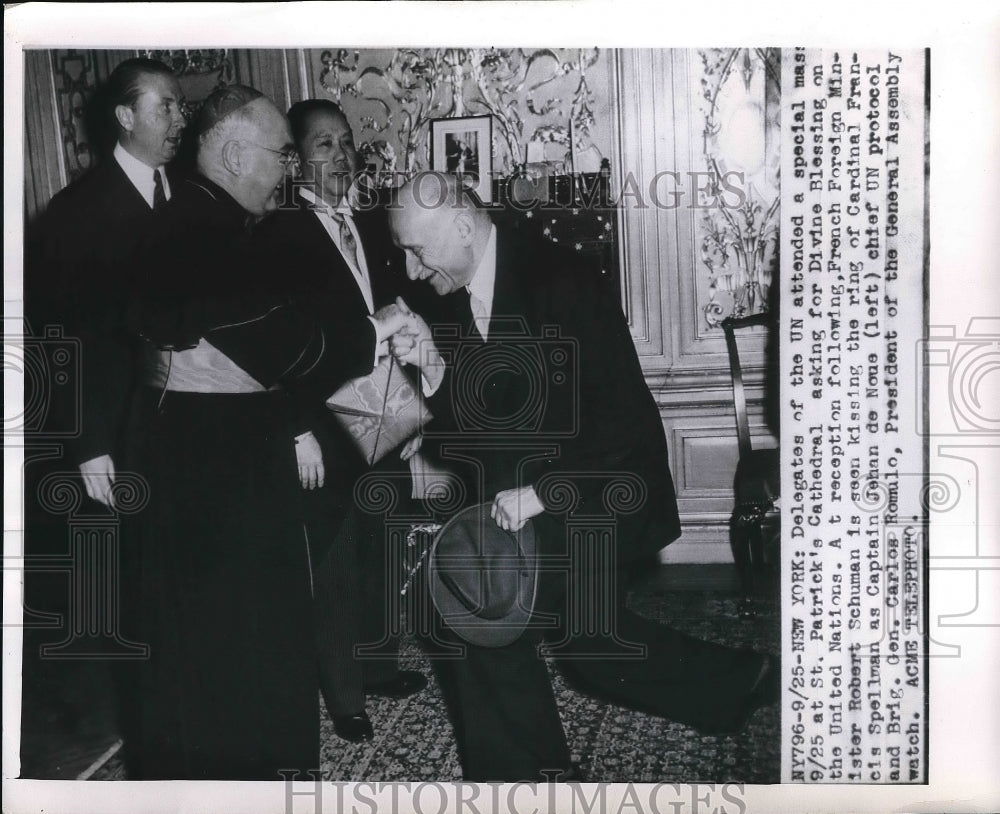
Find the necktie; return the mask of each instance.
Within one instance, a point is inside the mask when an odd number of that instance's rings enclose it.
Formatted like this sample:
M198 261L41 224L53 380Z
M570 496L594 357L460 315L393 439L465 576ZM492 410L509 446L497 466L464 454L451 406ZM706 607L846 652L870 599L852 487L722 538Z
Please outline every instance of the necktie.
M167 201L165 195L161 173L159 169L155 169L154 172L153 210L154 212L162 210L165 206Z
M334 213L333 218L338 225L340 232L341 249L346 258L353 268L360 271L360 263L358 262L357 243L346 219L341 213Z

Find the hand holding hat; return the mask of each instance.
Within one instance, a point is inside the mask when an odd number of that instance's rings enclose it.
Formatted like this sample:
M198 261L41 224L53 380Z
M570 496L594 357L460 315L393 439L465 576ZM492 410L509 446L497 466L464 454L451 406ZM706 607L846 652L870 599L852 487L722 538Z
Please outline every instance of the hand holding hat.
M497 494L491 508L491 517L501 529L514 532L519 531L530 518L542 513L545 509L532 486L504 490Z
M466 509L451 518L434 538L429 559L429 587L432 599L445 625L466 641L480 646L499 647L512 643L524 632L533 611L538 583L538 569L534 528L527 518L517 532L501 529L491 518L491 504L481 504Z

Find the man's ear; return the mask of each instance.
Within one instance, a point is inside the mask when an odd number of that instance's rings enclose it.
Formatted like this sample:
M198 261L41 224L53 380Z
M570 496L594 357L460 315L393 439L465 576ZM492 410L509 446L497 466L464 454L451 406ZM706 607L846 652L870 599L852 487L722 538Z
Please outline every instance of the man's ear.
M135 113L131 106L125 105L117 105L114 110L116 119L124 131L131 132L134 127L134 117Z
M238 141L230 140L223 145L221 153L222 163L225 168L232 174L237 176L241 175L242 169L241 163L242 159L242 150Z
M475 224L474 220L468 212L459 212L455 217L454 222L460 238L461 245L466 246L471 245L475 232Z

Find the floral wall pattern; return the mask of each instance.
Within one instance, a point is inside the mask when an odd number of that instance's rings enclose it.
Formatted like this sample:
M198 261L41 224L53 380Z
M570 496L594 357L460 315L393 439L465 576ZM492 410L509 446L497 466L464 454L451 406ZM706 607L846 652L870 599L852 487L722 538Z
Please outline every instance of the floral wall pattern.
M699 86L692 90L699 102L702 127L700 151L709 180L706 198L722 199L727 205L705 209L698 225L700 260L708 275L708 302L700 305L707 325L713 328L727 316L743 316L767 310L769 288L778 268L778 224L780 148L779 123L780 97L780 49L702 49L698 53L700 63L692 73ZM743 190L742 197L724 191L726 175ZM732 173L742 174L741 182Z
M611 154L611 119L610 64L608 54L597 49L367 49L330 48L311 52L315 95L328 97L342 104L365 158L379 160L383 170L411 173L429 167L429 124L432 119L462 116L491 115L494 121L493 142L494 170L508 175L525 159L525 145L535 143L546 161L561 162L568 158L570 133L574 136L577 171L598 171L601 158Z

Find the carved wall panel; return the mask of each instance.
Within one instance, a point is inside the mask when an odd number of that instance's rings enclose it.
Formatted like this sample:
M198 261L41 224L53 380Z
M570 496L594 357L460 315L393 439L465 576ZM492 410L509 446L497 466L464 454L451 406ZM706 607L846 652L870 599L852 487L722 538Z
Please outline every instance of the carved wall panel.
M727 90L730 82L743 87L743 76L727 58L737 52L622 50L616 52L616 120L613 180L620 185L622 216L623 290L626 310L644 367L655 388L680 389L691 387L724 389L728 384L728 365L722 333L715 325L727 314L749 309L750 275L740 270L741 256L755 268L753 310L761 310L778 259L774 251L777 195L775 121L777 102L768 64L755 55L749 95ZM735 194L712 195L717 176L713 166L721 173L744 171L745 181L729 180L746 189L744 208L729 206L744 199ZM761 376L765 335L760 331L741 352L752 383ZM720 103L719 74L726 94ZM737 131L749 146L728 131Z
M428 134L430 120L453 116L491 115L493 119L493 167L506 175L525 160L525 145L534 141L546 161L568 161L570 132L572 128L578 171L596 172L611 149L610 113L612 102L610 87L610 60L607 52L596 49L349 49L334 47L309 51L315 94L341 103L364 155L380 162L382 169L411 172L430 168Z
M738 455L728 360L719 321L728 314L761 310L767 300L767 287L777 268L777 119L776 52L735 50L620 50L614 54L615 116L612 177L621 197L621 246L623 302L644 370L664 419L684 531L683 539L664 553L665 560L725 561L729 559L727 524L733 505L732 482ZM764 419L764 377L766 332L743 332L739 339L755 447L777 444ZM746 198L729 194L723 200L733 208L707 208L726 172L744 172L739 185Z

